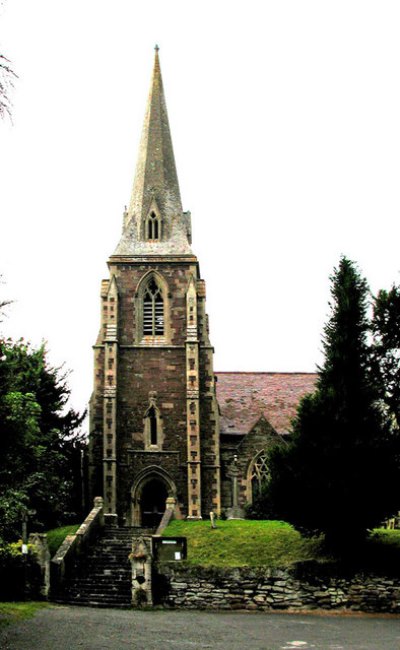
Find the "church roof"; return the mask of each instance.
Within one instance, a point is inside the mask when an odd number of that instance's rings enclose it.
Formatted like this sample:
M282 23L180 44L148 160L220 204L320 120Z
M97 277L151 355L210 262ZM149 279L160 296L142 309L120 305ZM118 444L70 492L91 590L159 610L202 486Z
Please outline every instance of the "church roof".
M221 433L247 434L263 414L278 433L283 434L289 432L291 420L295 415L297 406L301 398L314 390L317 377L316 373L232 372L216 372L217 380L217 397L221 413L220 423L221 427Z
M158 52L158 47L156 46L153 72L143 126L134 182L129 206L124 215L124 226L121 239L114 253L118 256L155 255L193 255L189 244L190 232L190 214L183 212L164 92ZM160 218L163 235L159 241L148 241L143 235L143 224L152 209Z

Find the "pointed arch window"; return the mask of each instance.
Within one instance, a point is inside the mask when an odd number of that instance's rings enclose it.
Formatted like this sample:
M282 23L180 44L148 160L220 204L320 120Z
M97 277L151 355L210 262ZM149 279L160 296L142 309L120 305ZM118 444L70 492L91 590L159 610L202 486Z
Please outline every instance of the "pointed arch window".
M149 426L150 441L150 445L154 445L153 446L158 444L158 433L157 418L156 414L155 409L154 407L151 407L148 412Z
M157 284L153 276L152 277L144 292L143 303L143 336L163 336L165 331L164 314L164 302L161 289Z
M159 219L157 215L154 211L151 211L148 217L147 222L147 238L152 241L156 241L160 239L160 224Z
M260 452L253 461L250 472L251 494L253 501L261 492L263 487L268 483L270 476L268 465L268 458L264 452Z
M156 403L157 400L155 392L150 392L150 404L145 413L143 421L144 427L144 439L145 449L152 451L162 450L164 436L163 435L163 426L161 413Z

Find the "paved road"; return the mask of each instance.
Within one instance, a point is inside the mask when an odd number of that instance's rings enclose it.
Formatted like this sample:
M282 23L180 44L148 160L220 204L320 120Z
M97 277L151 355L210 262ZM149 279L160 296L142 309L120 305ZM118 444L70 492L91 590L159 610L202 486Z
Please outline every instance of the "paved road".
M39 611L34 618L5 628L0 633L0 650L183 650L204 649L221 650L291 650L298 648L305 650L400 650L400 617L395 617L300 614L211 613L195 611L150 611L142 612L122 610L79 608L60 606Z

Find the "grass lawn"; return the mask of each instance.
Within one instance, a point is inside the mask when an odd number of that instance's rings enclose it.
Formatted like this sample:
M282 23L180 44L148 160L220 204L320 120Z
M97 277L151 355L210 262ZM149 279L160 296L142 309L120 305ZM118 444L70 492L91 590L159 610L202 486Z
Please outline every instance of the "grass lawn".
M386 548L387 549L391 549L400 550L400 530L375 529L372 533L370 537L370 543L374 545L378 545Z
M209 520L189 522L176 520L171 522L164 532L164 536L182 536L187 538L188 548L187 565L226 567L255 566L286 567L294 563L310 560L321 562L334 561L333 557L328 557L323 551L323 537L305 538L288 523L276 521L238 520L218 521L216 530L211 529ZM376 571L390 575L400 574L400 530L377 529L372 531L365 543L357 549L357 554L348 556L345 561L355 569Z
M217 529L211 529L209 521L197 521L191 522L175 520L171 522L164 532L164 536L180 536L187 537L188 549L187 563L193 565L227 567L252 566L284 567L296 562L312 559L323 559L320 538L305 539L291 526L285 522L275 521L241 520L217 521Z
M362 551L360 561L366 569L378 570L389 575L400 575L400 530L375 529L371 533Z
M76 524L53 529L47 532L47 539L50 552L52 557L64 540L67 535L71 535L75 533L79 528L80 524Z
M34 601L30 602L0 602L0 627L32 617L39 610L49 606L48 602L39 602Z

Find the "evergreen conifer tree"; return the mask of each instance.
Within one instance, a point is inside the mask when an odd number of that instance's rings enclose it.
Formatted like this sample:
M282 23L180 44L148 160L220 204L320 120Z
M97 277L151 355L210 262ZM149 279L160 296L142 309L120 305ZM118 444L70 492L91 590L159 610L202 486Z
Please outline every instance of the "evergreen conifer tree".
M328 547L343 553L349 545L357 545L366 535L368 529L379 524L384 517L399 509L399 433L382 406L379 387L374 380L371 347L368 342L369 322L367 315L368 285L360 275L354 263L343 257L332 275L332 290L331 315L324 330L323 345L325 360L318 372L316 391L303 399L293 424L292 440L286 448L277 448L272 454L269 496L276 515L311 533L323 531Z

